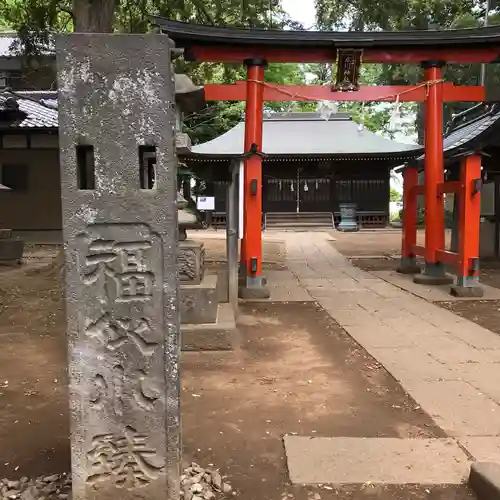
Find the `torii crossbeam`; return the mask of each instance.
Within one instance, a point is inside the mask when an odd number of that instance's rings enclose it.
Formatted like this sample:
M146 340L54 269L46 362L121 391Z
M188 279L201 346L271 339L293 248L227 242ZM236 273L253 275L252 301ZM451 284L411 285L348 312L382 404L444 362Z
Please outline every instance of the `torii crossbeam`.
M417 187L425 195L425 248L416 247L416 208L409 190L415 195L414 174L405 176L404 196L405 202L401 272L417 272L415 255L425 256L425 267L419 281L440 284L447 281L444 263L458 264L459 286L471 289L477 280L477 267L467 263L478 259L479 241L478 192L468 185L476 181L479 162L473 159L463 165L461 187L444 183L443 133L443 101L480 102L487 99L483 86L456 86L442 80L442 68L448 63L495 63L500 61L500 26L472 29L399 32L321 32L242 29L195 25L155 18L153 22L183 50L185 58L202 62L225 62L246 64L248 80L231 85L205 85L206 100L246 100L246 108L244 197L244 235L241 247L241 261L245 278L241 297L270 297L262 276L262 240L261 227L262 205L262 118L264 101L423 101L425 113L424 136L425 160L425 185ZM337 85L325 86L297 86L273 85L265 82L265 69L268 62L296 62L337 63ZM359 67L362 62L373 63L419 63L424 69L424 82L413 86L358 86ZM463 192L461 204L461 225L463 230L458 254L445 253L444 224L444 192Z

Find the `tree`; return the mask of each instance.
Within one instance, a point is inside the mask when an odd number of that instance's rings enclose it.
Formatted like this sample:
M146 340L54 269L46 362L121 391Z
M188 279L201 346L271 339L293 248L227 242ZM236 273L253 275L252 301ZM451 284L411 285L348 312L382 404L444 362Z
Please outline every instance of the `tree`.
M402 200L402 196L401 193L396 190L396 189L391 187L390 190L390 201L393 202L398 202Z
M323 30L336 29L359 30L417 30L435 28L445 29L481 26L484 19L486 0L410 0L404 3L392 0L380 0L377 5L377 9L373 9L373 3L369 0L315 0L318 27ZM415 84L422 81L423 75L422 69L415 65L404 65L387 64L379 65L376 84ZM443 72L444 78L459 85L478 84L480 65L447 65ZM405 102L400 109L407 114L416 113L417 117L415 128L418 133L419 143L423 142L423 106ZM463 103L445 103L445 122L454 113L465 110L471 104ZM490 25L499 19L498 13L493 9L490 13ZM495 82L499 80L500 72L497 68L491 76Z
M20 34L19 50L31 59L50 48L50 36L56 32L78 31L83 32L146 32L150 29L149 16L156 15L178 20L204 24L265 28L284 28L303 29L300 24L290 19L281 6L281 0L182 0L4 0L0 0L0 19ZM185 118L185 129L192 137L194 143L209 140L234 126L241 118L244 108L244 103L217 102L212 104L201 113L191 115ZM195 83L228 83L244 78L244 69L239 66L215 64L202 64L187 62L180 58L175 61L176 72L189 74ZM304 83L304 75L297 64L271 65L266 74L266 79L278 83ZM272 111L293 109L294 103L270 103L265 109ZM301 109L308 106L300 103Z
M49 45L51 33L69 31L88 32L145 32L149 30L149 16L153 15L164 16L172 19L210 25L251 26L260 28L289 26L298 30L301 26L289 18L281 6L281 0L271 0L264 2L260 0L1 0L0 5L0 18L5 24L19 33L22 41L22 50L26 53L35 54Z

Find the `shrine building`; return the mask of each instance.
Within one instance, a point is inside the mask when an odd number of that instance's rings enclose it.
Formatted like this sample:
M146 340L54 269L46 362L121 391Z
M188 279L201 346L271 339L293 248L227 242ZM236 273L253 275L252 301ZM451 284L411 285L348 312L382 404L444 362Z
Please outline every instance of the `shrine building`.
M401 143L374 133L354 121L348 114L336 113L324 118L317 113L303 112L269 114L263 118L262 214L264 227L284 225L297 226L333 226L334 220L337 225L340 218L340 203L356 203L359 227L385 227L389 221L390 178L392 169L418 157L422 152L422 146ZM189 168L208 181L206 195L215 197L215 211L212 219L213 225L224 225L226 216L226 179L231 163L244 157L244 121L223 134L208 142L194 146L183 160Z

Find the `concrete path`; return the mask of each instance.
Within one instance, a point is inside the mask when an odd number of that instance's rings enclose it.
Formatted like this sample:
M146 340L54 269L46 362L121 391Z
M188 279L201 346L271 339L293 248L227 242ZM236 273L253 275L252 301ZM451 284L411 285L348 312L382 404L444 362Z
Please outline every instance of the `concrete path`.
M409 293L371 274L354 267L327 241L328 235L320 233L309 234L289 233L284 236L287 253L286 266L292 271L312 297L361 345L389 371L415 400L449 436L455 438L473 460L500 460L500 336Z
M386 438L353 438L347 437L333 438L293 436L285 436L284 441L287 454L287 462L291 482L295 484L362 484L368 482L378 484L461 484L469 473L469 464L466 456L458 444L451 439L408 439Z
M413 275L406 275L400 274L395 271L373 271L372 274L393 285L430 302L449 302L478 300L478 297L455 297L450 294L450 285L430 286L424 286L413 282ZM496 301L500 300L500 289L482 283L481 286L485 295L479 299L483 301L488 300Z

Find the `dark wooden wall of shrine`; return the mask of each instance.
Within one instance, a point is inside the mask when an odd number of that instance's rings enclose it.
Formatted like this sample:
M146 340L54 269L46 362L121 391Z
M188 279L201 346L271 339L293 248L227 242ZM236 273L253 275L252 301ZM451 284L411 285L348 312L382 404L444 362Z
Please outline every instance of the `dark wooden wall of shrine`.
M385 162L365 160L343 161L309 161L284 160L280 161L263 161L263 212L296 212L298 208L302 212L339 212L339 204L343 202L355 202L361 212L389 212L390 180L389 168ZM225 212L226 186L225 181L215 181L209 189L215 198L216 212Z

